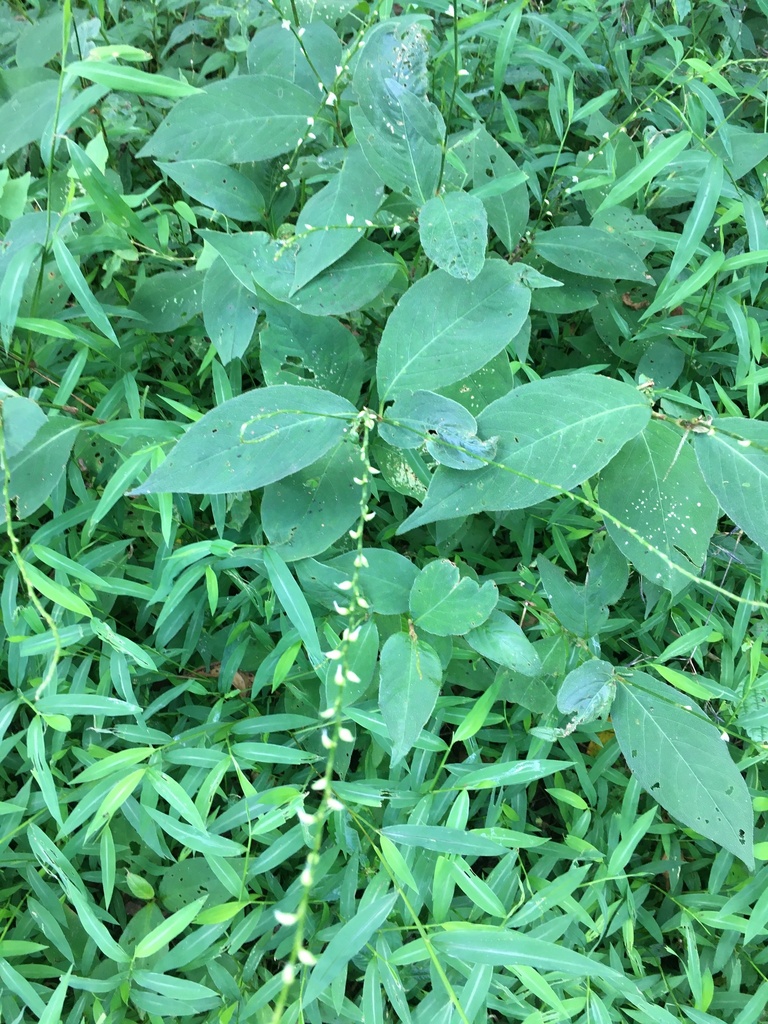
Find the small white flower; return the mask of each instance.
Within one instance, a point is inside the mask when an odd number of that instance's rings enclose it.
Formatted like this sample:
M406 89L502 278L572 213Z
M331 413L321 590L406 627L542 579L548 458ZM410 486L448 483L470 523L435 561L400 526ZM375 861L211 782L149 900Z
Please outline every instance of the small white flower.
M397 235L401 234L401 229L400 225L396 224L395 223L392 227L392 234L396 236Z
M325 657L330 660L335 661L341 660L342 653L339 649L335 649L325 652Z
M321 777L313 782L311 785L311 789L314 791L321 791L325 789L327 784L325 778Z
M363 597L357 597L357 603L360 608L367 609L369 608L369 604Z
M299 808L297 811L297 816L301 824L306 825L311 825L315 823L316 819L314 815L303 810L303 808Z
M334 743L325 730L323 730L321 734L321 743L324 748L329 750L334 748Z
M286 964L282 970L281 975L283 983L287 985L291 984L295 979L295 972L293 966L290 964Z
M338 602L334 601L333 604L336 613L342 616L346 616L349 615L349 608L344 607L338 604Z
M724 731L721 734L720 738L725 742L730 742L730 738L728 733Z
M350 580L344 580L336 584L337 589L343 591L347 591L351 590L353 585Z
M284 912L276 909L274 913L275 918L280 925L287 927L294 925L298 919L296 914Z
M329 707L320 712L320 717L325 720L327 720L333 717L335 713L334 707Z
M287 187L287 181L281 181L279 184L280 189L281 188L283 188Z
M297 954L299 962L306 966L314 966L316 963L316 958L310 951L302 947Z
M291 22L287 19L283 19L281 25L282 29L290 31L291 27Z
M337 65L335 67L335 74L337 78L341 76L344 70L343 66Z
M354 739L353 735L350 730L345 727L341 727L339 731L339 738L342 742L351 743Z
M454 17L455 13L453 4L449 4L445 14L449 17Z
M359 553L354 560L354 566L358 568L365 568L369 566L369 564L365 556Z
M300 876L300 881L303 886L307 888L312 885L312 875L309 870L305 868L302 872Z
M334 676L334 680L335 684L340 686L344 685L345 679L344 671L342 666L338 665Z
M364 223L365 223L365 225L369 227L373 227L373 222L370 220L366 219Z
M354 222L354 216L348 213L345 217L346 222L347 226L351 226Z
M460 69L457 74L458 74L458 78L459 77L469 76L469 71L465 69Z
M375 518L376 514L376 512L375 511L371 511L363 516L364 520L366 521L370 521Z
M298 30L297 34L299 38L302 38L306 30L304 27L300 27Z
M290 170L290 164L286 163L282 165L282 169L285 171Z
M355 672L351 670L347 670L345 674L347 681L354 683L359 683L361 680L359 676Z
M343 805L340 801L333 797L329 797L327 800L327 804L330 810L335 811L339 811L343 810Z
M336 103L337 97L335 93L331 91L328 95L325 101L325 105L332 106Z
M315 133L311 132L309 132L307 136L307 138L311 140L315 140L317 138L316 137Z

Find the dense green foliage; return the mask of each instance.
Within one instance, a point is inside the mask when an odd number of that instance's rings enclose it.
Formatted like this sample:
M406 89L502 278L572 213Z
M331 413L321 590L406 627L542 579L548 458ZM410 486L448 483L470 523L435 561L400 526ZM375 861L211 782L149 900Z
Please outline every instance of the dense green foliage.
M768 732L768 423L766 419L768 2L658 0L366 3L347 0L8 2L0 8L0 452L4 477L0 716L0 1020L109 1024L139 1021L479 1024L487 1020L755 1024L768 1004L768 795L764 794Z

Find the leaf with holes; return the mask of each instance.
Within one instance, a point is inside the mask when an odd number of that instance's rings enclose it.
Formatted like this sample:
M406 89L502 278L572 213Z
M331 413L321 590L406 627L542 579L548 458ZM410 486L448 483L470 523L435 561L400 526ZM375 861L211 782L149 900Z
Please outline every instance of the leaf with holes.
M618 743L630 768L642 786L674 817L688 827L735 854L751 869L754 865L752 804L748 789L718 730L691 699L644 672L631 672L625 680L620 679L612 709L612 721Z
M419 211L419 236L426 255L440 268L455 278L470 281L475 279L483 268L487 242L488 220L485 208L479 199L465 192L452 192L430 199Z

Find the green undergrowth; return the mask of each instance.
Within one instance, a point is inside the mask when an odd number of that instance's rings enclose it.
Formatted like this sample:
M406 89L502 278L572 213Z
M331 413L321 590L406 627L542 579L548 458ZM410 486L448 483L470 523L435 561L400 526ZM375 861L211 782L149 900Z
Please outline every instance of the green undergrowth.
M768 3L676 0L357 3L353 0L8 2L0 8L0 458L3 465L0 726L0 1019L3 1023L412 1024L759 1023L768 1002L768 658L768 426L765 403L768 343Z

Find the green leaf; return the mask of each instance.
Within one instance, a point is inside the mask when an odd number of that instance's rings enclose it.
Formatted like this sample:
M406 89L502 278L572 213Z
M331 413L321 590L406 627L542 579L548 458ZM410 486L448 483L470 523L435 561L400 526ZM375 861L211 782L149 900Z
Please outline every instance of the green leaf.
M419 569L405 556L395 551L383 548L363 547L362 552L367 564L357 569L359 586L372 611L382 615L397 615L407 613L409 606L409 598L413 585L419 575ZM328 567L340 573L338 580L350 578L356 568L354 565L355 553L350 552L337 557L328 562Z
M641 260L630 246L607 231L594 227L565 226L551 229L537 234L533 249L535 253L556 266L576 274L610 280L634 280L647 283L646 270Z
M402 846L419 848L444 854L453 853L465 856L487 856L496 857L505 856L508 852L507 848L471 830L430 825L403 824L384 827L381 831L382 835L386 835L392 842Z
M53 237L52 247L58 269L62 277L80 304L85 314L98 329L115 344L119 344L118 340L106 314L91 292L89 285L69 251L60 237L57 235Z
M458 790L483 790L514 785L526 786L533 782L563 770L568 764L562 761L532 759L534 760L522 760L509 763L501 762L473 770L463 771L457 775L455 785Z
M670 289L683 269L687 266L702 240L714 214L720 197L724 178L724 169L722 161L714 154L709 157L708 164L701 177L701 185L697 192L694 204L686 219L683 232L677 243L668 272L659 286L659 296Z
M31 270L41 251L40 243L33 242L28 245L16 248L8 261L0 286L0 337L7 351L9 347L16 324L26 282Z
M356 409L345 399L319 389L284 385L258 389L228 400L192 425L160 467L133 494L167 492L216 494L255 489L284 478L316 461L346 434Z
M11 498L15 498L17 518L23 519L35 512L48 498L63 475L75 440L81 428L81 424L63 416L53 416L48 419L34 435L33 439L13 458L9 459L10 479L9 491Z
M351 110L350 117L355 136L372 168L392 190L409 194L420 207L435 194L439 182L444 125L440 112L426 99L427 77L427 43L423 29L412 17L398 17L375 26L366 35L363 49L355 68L353 84L359 105Z
M637 437L631 439L600 474L599 503L606 511L634 530L665 557L650 550L629 533L607 519L606 528L620 550L646 578L676 594L690 582L676 571L675 564L690 572L698 572L706 557L709 542L717 524L719 508L698 467L692 446L678 430L663 422L651 421Z
M244 355L252 339L259 311L255 298L251 292L244 288L229 269L223 259L219 258L208 268L203 282L202 299L202 310L204 323L212 344L224 365Z
M237 76L208 85L204 91L187 97L176 104L138 154L139 158L150 156L163 160L208 159L226 164L268 160L294 148L307 131L307 118L317 112L317 98L296 85L268 75L255 74Z
M260 331L260 360L265 383L269 385L289 383L323 388L354 402L358 399L363 381L364 361L360 346L352 333L338 321L328 316L311 316L285 303L270 303L267 308L267 326Z
M598 212L621 203L633 196L659 173L667 169L669 164L688 146L692 137L691 132L683 131L667 137L662 137L650 147L648 152L638 164L616 181L598 208Z
M616 688L613 665L593 657L567 674L557 694L557 704L559 711L571 717L564 734L567 735L580 725L589 723L607 715L615 696Z
M173 331L186 324L201 311L205 275L195 269L162 271L141 282L135 291L131 305L132 310L144 318L148 330L160 333Z
M313 665L317 666L324 662L312 614L306 599L288 567L279 554L272 547L266 547L263 554L265 566L271 583L289 619L299 634Z
M208 897L203 896L172 914L137 943L134 952L135 959L146 958L156 953L185 930L192 922L204 905Z
M387 919L397 900L397 893L391 893L373 900L358 909L357 913L336 932L317 961L307 981L302 1000L302 1006L307 1006L323 994L329 991L331 984L353 958L358 954Z
M157 247L157 240L152 233L128 205L123 198L113 187L108 179L91 159L88 154L73 142L67 138L67 150L80 183L103 215L110 223L121 227L132 236L151 248Z
M405 633L396 633L388 638L381 651L379 699L379 707L392 742L391 765L396 765L410 750L433 711L440 689L442 669L438 656L431 646Z
M352 248L366 229L366 221L373 217L383 198L383 188L373 175L359 148L355 147L348 150L342 167L325 186L313 195L297 215L297 233L302 237L295 261L293 292L297 291Z
M507 152L482 125L466 133L460 134L451 140L450 150L464 166L473 186L471 195L482 200L487 213L488 223L501 240L506 249L512 251L522 237L527 226L529 214L529 201L525 175ZM466 180L457 180L460 187L466 187Z
M765 422L734 417L720 417L713 420L711 431L696 434L694 440L695 454L706 484L714 494L725 513L764 550L768 552L768 426Z
M449 519L479 511L525 508L583 482L606 465L627 441L640 432L651 417L647 401L631 386L599 376L572 374L524 384L488 406L477 418L479 436L497 436L499 440L493 465L470 475L442 467L436 471L423 506L400 525L398 534L435 520Z
M139 69L104 63L93 60L73 61L65 67L67 78L79 77L117 91L139 95L154 95L173 99L192 96L202 91L181 78L177 79L143 71Z
M487 242L488 220L485 208L479 199L465 192L450 192L428 200L419 212L419 232L422 245L427 256L440 268L455 278L469 281L474 280L483 269Z
M413 586L410 597L410 611L416 627L440 636L462 635L478 627L488 618L498 602L498 588L491 579L480 585L468 576L460 577L458 566L444 559L429 564L423 569Z
M331 267L317 276L298 292L294 293L295 264L299 245L295 240L275 240L263 232L242 233L237 236L202 230L198 233L219 253L242 284L259 295L264 292L280 302L288 303L304 313L314 316L332 316L345 314L370 304L389 283L398 268L398 262L380 246L362 239Z
M690 828L735 854L751 869L754 865L752 803L747 787L718 730L704 715L691 699L643 672L634 671L619 685L612 711L612 720L618 743L630 768L640 783L671 815Z
M47 417L38 404L30 399L11 395L3 399L0 409L0 414L2 418L4 453L6 458L10 459L17 455L32 441L36 434L47 421Z
M416 448L425 443L427 452L441 464L467 471L477 470L485 465L484 459L492 459L495 455L497 439L480 440L477 436L477 426L474 416L463 406L447 397L426 391L403 392L387 411L386 418L379 424L379 434L388 443L404 449Z
M540 659L534 647L518 624L509 616L495 609L484 623L466 633L465 640L477 652L489 660L527 676L535 677L540 673L542 668Z
M264 198L255 183L243 173L228 165L211 159L195 159L170 162L157 161L158 168L180 186L190 197L208 207L238 221L259 222L264 214Z
M354 482L364 471L359 447L353 438L347 437L311 466L265 488L261 506L262 527L271 545L287 562L322 554L351 527L360 514L360 486Z
M487 261L479 275L472 281L462 282L439 270L418 281L402 297L388 319L378 350L377 373L380 398L387 401L403 391L432 390L457 381L483 366L507 345L523 326L530 305L530 291L516 282L513 267L502 261Z
M31 83L20 88L0 106L0 122L3 126L3 134L0 140L0 164L5 164L14 153L33 142L39 141L46 124L53 115L56 108L59 86L59 81L57 77Z

